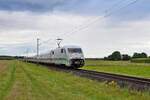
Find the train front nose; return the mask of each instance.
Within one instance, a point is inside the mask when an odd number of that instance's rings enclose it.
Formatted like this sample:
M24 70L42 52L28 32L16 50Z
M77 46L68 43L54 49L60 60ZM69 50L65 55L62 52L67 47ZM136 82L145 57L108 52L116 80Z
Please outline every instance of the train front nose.
M72 67L77 68L84 66L84 61L85 63L84 58L84 56L82 52L81 48L68 48L68 53L69 51L68 55L70 60L70 64Z
M84 66L85 62L84 59L71 59L71 66L81 67Z

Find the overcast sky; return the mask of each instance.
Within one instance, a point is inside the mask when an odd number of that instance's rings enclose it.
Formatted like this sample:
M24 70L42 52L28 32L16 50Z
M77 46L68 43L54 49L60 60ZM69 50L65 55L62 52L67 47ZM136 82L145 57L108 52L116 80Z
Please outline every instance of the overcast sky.
M0 0L0 55L24 55L28 51L30 55L36 53L36 38L40 38L41 43L42 42L49 39L53 39L52 40L40 46L40 53L46 52L51 49L56 47L56 38L64 38L62 45L78 45L82 47L85 55L85 57L103 57L108 55L114 51L118 50L125 54L129 54L131 55L135 52L147 52L150 56L150 0ZM127 5L131 3L128 7Z

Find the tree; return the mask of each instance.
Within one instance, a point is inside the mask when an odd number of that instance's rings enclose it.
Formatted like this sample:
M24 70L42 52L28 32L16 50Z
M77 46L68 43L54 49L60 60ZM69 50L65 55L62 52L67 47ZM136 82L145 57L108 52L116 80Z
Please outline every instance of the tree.
M141 53L134 53L132 57L133 58L147 58L149 56L145 53L143 52Z
M113 60L112 55L109 55L107 58L107 60Z
M139 53L134 53L132 57L133 58L139 58Z
M108 57L104 57L104 60L108 60Z
M148 56L146 53L142 52L141 55L142 58L147 58Z
M108 60L113 60L118 61L116 60L121 60L121 53L118 51L113 52L111 55L108 56Z
M121 60L121 53L118 51L116 51L112 53L112 56L113 60Z
M123 54L122 56L122 60L130 60L132 58L127 54Z

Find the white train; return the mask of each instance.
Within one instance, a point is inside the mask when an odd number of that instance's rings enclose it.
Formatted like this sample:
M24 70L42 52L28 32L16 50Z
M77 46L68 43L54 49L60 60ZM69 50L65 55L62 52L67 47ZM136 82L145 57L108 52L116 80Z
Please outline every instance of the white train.
M82 49L80 47L76 46L63 46L65 47L60 47L50 51L49 53L43 54L38 56L38 57L36 56L28 58L27 61L32 62L36 62L48 64L63 65L68 67L77 68L84 66L85 62L85 60Z

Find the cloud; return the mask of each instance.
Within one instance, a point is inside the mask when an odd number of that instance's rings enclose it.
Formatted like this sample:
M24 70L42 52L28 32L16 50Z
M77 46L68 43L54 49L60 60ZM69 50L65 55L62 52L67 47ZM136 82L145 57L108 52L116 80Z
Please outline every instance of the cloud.
M92 13L95 14L100 15L102 11L116 9L117 7L119 8L125 5L134 1L136 0L123 0L125 1L119 0L84 0L0 0L0 10L13 11L25 11L38 12L42 13L43 12L56 11L71 12L83 14L85 13L92 14ZM149 5L150 1L148 0L144 0L142 1L138 1L137 4L127 7L126 10L120 12L129 11L131 10L136 11L138 9L139 12L145 12L145 13L149 11Z
M65 40L66 40L64 44L73 43L79 44L84 48L85 54L86 55L88 55L88 57L102 57L108 55L114 51L118 50L126 54L126 53L131 55L135 52L146 52L149 54L150 54L149 50L150 45L149 47L150 39L149 41L150 33L150 28L149 30L150 23L149 19L138 20L134 21L125 21L121 23L117 23L117 25L110 25L110 19L107 19L103 21L98 21L98 22L91 26L86 30L80 31L77 33L73 35L70 36L72 37L68 37L66 36Z
M36 38L39 37L43 41L47 40L47 39L51 38L54 40L46 44L41 46L41 52L45 52L51 49L56 47L56 43L55 39L63 33L68 33L61 36L64 40L62 43L65 45L73 44L80 45L84 49L85 57L102 57L108 55L113 51L118 50L122 51L123 53L127 53L131 54L135 51L147 51L150 55L149 45L150 41L149 40L150 34L149 36L150 31L149 28L150 24L149 17L149 13L145 14L148 8L147 4L145 6L137 5L143 7L143 12L142 10L138 13L133 14L132 16L134 20L127 20L131 18L130 14L133 12L127 12L131 9L122 10L118 15L116 14L103 20L99 19L95 23L91 25L87 28L76 32L71 34L70 32L77 29L80 25L87 23L96 18L102 16L101 12L99 12L100 7L105 5L104 9L113 4L107 2L99 4L101 2L97 0L88 0L85 4L85 1L77 0L72 0L65 2L68 0L56 0L44 2L40 0L35 2L34 0L30 1L23 1L15 0L15 1L10 2L5 6L4 3L0 3L0 10L1 8L0 15L0 45L1 49L0 54L20 55L26 53L28 48L31 53L35 53L36 49ZM135 20L135 14L140 15L142 12L144 17ZM37 7L38 9L33 8L29 6L28 3L35 6L40 4L43 8ZM54 5L52 8L45 8L49 6ZM10 8L11 3L14 2L14 4ZM28 4L23 6L24 2ZM52 9L54 13L50 13ZM43 14L42 10L45 9ZM48 2L52 2L51 5ZM4 7L8 5L8 8ZM19 1L20 5L17 4ZM19 7L14 6L15 4ZM137 8L135 7L133 11ZM38 12L40 13L33 13Z
M22 12L26 12L42 14L45 13L59 13L74 14L78 15L97 16L101 16L106 14L106 10L108 12L113 12L113 14L111 16L112 20L119 22L122 22L122 20L136 20L143 19L149 15L150 14L149 11L150 7L149 5L150 1L148 0L139 0L138 2L123 9L120 9L121 8L130 3L136 0L0 0L0 11L17 12L15 11ZM120 10L118 10L119 8ZM137 12L138 10L138 14ZM3 22L2 20L1 22Z
M4 49L0 51L1 54L3 54L7 52L7 54L21 54L26 51L27 47L28 48L32 49L29 51L34 51L32 50L33 48L35 52L36 40L37 39L35 38L40 37L41 41L44 41L50 38L55 39L60 34L64 33L68 31L71 31L72 28L78 26L86 21L88 17L84 16L59 14L55 14L57 15L46 13L42 15L26 12L15 12L1 11L0 14L0 19L2 22L0 25L0 44L5 50L4 52ZM55 41L53 40L54 41L52 46L49 46L50 48L46 47L49 45L45 45L41 48L44 48L44 51L48 51L51 47L55 47L54 46Z
M65 0L1 0L0 3L0 8L1 10L16 11L35 11L40 12L44 11L53 10L53 8L64 3L64 1L67 1Z

